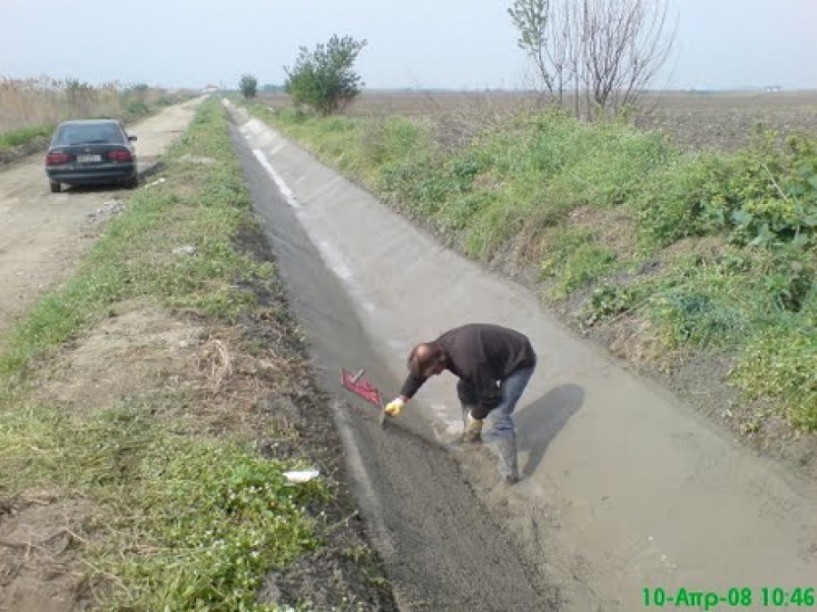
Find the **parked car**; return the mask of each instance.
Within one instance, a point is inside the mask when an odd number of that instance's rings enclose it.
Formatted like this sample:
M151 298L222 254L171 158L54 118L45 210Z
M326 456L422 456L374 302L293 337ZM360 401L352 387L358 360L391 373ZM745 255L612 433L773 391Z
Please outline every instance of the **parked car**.
M134 189L138 184L136 152L133 143L138 138L134 135L128 135L119 121L106 119L87 119L61 122L55 129L45 159L45 170L50 183L51 192L60 192L62 184L77 185L121 184Z

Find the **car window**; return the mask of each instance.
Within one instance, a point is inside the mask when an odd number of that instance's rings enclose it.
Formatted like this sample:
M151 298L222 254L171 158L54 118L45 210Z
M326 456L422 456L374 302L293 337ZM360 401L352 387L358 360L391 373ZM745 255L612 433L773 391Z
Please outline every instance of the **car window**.
M63 126L59 131L54 144L65 145L102 143L115 143L120 144L124 142L124 138L121 132L115 125L109 124L91 124L87 125L71 125Z

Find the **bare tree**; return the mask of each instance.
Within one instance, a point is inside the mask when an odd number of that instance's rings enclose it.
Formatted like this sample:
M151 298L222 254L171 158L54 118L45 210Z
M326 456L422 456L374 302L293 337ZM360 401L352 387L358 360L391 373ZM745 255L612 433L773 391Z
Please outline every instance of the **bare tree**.
M518 45L533 61L553 101L563 105L565 91L572 87L576 115L581 116L580 99L584 98L587 116L591 118L598 112L614 113L626 106L635 104L640 94L654 78L667 59L673 43L675 32L667 33L668 0L515 0L508 12L520 35Z
M567 61L570 38L558 18L562 15L560 4L548 0L515 0L512 6L507 10L519 34L518 45L533 63L537 71L537 77L541 80L552 101L562 104L565 86L569 79L565 72L572 66Z
M547 53L548 60L553 67L558 103L563 104L566 89L575 78L576 73L575 50L571 42L574 37L572 33L573 25L569 8L569 3L563 2L556 2L551 9L551 17L548 21L548 32L549 42Z
M653 78L667 59L674 37L666 34L667 3L659 0L582 0L582 28L583 32L582 61L583 88L597 108L614 112L626 106L635 104L640 94Z

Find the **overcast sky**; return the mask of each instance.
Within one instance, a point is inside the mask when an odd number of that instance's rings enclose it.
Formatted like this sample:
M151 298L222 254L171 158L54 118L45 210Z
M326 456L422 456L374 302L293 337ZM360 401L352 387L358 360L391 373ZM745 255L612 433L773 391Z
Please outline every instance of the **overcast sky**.
M201 87L209 83L235 88L242 74L254 74L262 84L282 84L286 76L282 66L292 67L301 45L311 48L337 34L369 41L354 67L368 88L518 88L530 85L528 65L516 44L517 35L506 12L512 0L139 0L130 3L107 0L0 0L0 78L71 78L94 84L114 81L170 87ZM678 27L668 72L652 85L674 89L705 88L730 89L777 84L787 89L817 89L817 0L670 0L670 14Z

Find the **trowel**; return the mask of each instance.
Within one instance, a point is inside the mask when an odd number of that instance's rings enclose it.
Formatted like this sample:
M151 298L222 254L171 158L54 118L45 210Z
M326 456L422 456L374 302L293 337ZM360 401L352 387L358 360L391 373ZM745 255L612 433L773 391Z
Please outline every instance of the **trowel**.
M381 395L377 388L369 381L363 378L364 369L359 370L358 372L353 374L351 371L341 368L341 384L347 389L351 391L369 403L377 407L380 412L379 420L381 428L385 428L386 422L390 415L385 410Z

